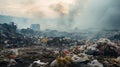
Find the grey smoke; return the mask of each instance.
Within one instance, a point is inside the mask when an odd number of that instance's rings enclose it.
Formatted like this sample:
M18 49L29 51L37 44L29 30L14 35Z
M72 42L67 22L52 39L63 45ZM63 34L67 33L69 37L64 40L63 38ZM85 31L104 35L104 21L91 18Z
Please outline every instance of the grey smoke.
M75 25L75 20L77 13L80 13L78 12L83 10L83 1L85 0L76 0L76 4L73 6L74 5L69 5L69 9L68 14L64 14L61 10L65 7L60 4L54 5L57 7L53 10L57 12L58 12L58 13L60 17L59 16L57 25L60 30L65 31L73 30L73 29Z
M50 29L56 29L62 31L69 31L77 28L78 29L86 29L91 28L89 29L94 28L101 29L105 28L110 29L120 29L120 0L76 0L76 4L74 5L69 5L69 9L68 14L65 14L60 11L59 6L56 10L55 8L56 13L57 11L60 17L58 18L51 19L49 18L44 18L43 19L44 15L41 11L42 10L37 10L37 7L35 7L34 11L32 11L32 7L27 9L29 10L25 12L29 14L27 15L31 15L38 19L31 20L28 20L23 23L22 23L18 21L14 17L13 21L15 20L18 25L21 24L21 26L23 25L27 25L28 28L28 25L35 23L37 23L41 24L41 27L45 29L49 28ZM34 1L32 0L31 1L27 0L24 2L20 2L24 4L21 5L33 5L34 3ZM86 7L82 6L84 5L84 1L88 1L88 4L87 2ZM81 14L77 16L78 13L79 13ZM47 26L47 25L51 25L52 26Z
M113 29L113 28L116 29L120 28L118 27L120 24L119 20L120 22L119 16L120 18L120 0L90 0L91 2L92 3L87 6L89 6L87 10L89 12L84 12L88 15L85 16L86 19L84 20L90 20L85 23L92 24L94 24L90 26L93 27L98 26L95 28L102 28L100 29L104 28Z
M119 29L120 27L119 28L120 22L120 0L88 0L88 4L86 4L87 6L88 7L84 8L83 4L85 0L76 0L76 2L75 6L70 6L69 14L66 16L65 16L62 14L59 15L61 16L60 19L58 21L58 26L59 24L58 28L62 29L62 28L67 29L65 30L70 30L75 28L82 29L94 28L101 29L105 28L110 29ZM78 12L79 14L80 12L80 16L76 16ZM61 28L59 27L63 27Z

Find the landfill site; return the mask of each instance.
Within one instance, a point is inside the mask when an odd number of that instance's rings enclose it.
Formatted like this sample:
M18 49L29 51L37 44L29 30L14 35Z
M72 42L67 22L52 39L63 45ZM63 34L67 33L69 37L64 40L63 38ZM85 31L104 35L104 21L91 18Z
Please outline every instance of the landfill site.
M120 0L0 0L0 67L120 67Z
M45 32L33 32L33 31L32 29L24 29L25 31L23 32L22 30L18 32L17 30L17 26L13 24L15 23L13 22L12 22L9 24L6 23L0 24L0 63L0 67L120 67L120 31L118 30L106 30L102 31L97 34L92 38L88 40L86 39L91 33L90 34L86 33L83 34L87 36L82 37L83 33L77 33L77 35L74 33L66 33L64 32L67 35L66 37L64 36L65 37L56 36L55 33L59 33L57 32L53 32L52 30L53 35L47 35L45 36ZM59 32L61 35L63 32ZM75 35L75 36L72 36L70 34ZM29 32L27 31L31 31L33 33ZM101 35L99 38L98 35ZM54 36L55 37L50 37L50 36ZM26 31L28 33L25 33ZM44 35L44 36L40 36L43 35ZM51 33L50 31L49 33ZM76 40L75 37L76 36ZM38 35L39 34L41 35Z

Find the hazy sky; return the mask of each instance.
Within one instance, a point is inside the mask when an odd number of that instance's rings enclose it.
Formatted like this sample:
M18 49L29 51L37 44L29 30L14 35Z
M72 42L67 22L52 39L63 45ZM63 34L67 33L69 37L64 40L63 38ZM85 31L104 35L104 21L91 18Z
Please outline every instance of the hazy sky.
M52 9L56 8L56 5L60 4L62 7L61 11L65 12L63 13L67 13L67 12L69 9L69 5L72 4L72 5L76 2L73 0L0 0L0 14L5 15L15 16L22 17L35 18L42 17L40 16L47 18L55 17L57 16L57 12L56 12Z
M20 17L28 18L30 19L22 23L13 18L13 22L14 21L18 24L19 28L28 27L31 25L29 24L36 23L41 24L41 28L42 30L47 29L55 29L64 31L69 30L75 29L76 28L80 29L95 28L120 28L119 26L120 24L120 0L0 0L0 15L7 15L11 16Z

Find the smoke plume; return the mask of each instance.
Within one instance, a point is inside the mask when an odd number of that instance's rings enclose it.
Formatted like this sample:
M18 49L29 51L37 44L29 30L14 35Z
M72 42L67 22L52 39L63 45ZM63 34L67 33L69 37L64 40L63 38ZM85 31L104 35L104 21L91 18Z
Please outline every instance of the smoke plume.
M13 2L10 0L1 0L0 7L0 15L7 15L11 16L20 17L28 18L27 21L26 21L22 23L18 21L19 22L15 22L19 25L20 23L21 26L26 24L27 26L31 24L37 23L41 24L41 29L54 29L62 31L70 31L76 29L87 29L92 28L101 29L105 28L110 29L120 29L120 0L64 0L66 1L60 0L51 0L53 1L45 0L12 0L15 2ZM13 21L17 21L14 17Z

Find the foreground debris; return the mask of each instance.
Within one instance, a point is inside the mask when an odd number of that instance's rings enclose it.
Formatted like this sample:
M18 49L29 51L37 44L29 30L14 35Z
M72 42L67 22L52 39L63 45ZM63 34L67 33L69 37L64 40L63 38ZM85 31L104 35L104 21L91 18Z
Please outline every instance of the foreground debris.
M120 47L119 45L115 43L110 41L109 39L104 38L92 43L89 41L84 45L75 46L71 46L71 48L65 48L61 50L60 50L54 47L49 47L39 46L19 48L7 49L1 51L0 58L0 66L3 67L22 67L20 66L25 67L120 67Z

